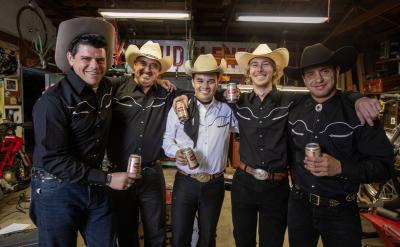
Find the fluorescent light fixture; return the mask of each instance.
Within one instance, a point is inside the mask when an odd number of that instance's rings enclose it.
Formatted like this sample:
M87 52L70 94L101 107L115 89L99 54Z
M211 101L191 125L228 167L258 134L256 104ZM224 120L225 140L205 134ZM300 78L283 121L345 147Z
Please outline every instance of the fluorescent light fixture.
M236 19L238 21L257 22L261 22L282 23L315 23L313 24L319 23L323 23L327 21L328 21L329 17L305 17L285 16L275 16L255 15L238 15Z
M190 20L191 16L190 11L176 10L146 10L124 9L99 9L98 11L104 18L109 19L145 19L168 20Z

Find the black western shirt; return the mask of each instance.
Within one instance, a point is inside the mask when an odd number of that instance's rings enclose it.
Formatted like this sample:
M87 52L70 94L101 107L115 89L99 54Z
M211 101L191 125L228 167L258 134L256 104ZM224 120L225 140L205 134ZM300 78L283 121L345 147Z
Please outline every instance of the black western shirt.
M360 183L378 182L388 179L393 165L393 149L387 138L383 129L377 121L373 127L361 125L354 108L354 103L346 98L343 93L337 92L334 96L320 105L308 94L303 96L297 104L293 106L289 114L288 128L289 142L289 162L292 172L293 182L303 190L326 197L343 196L357 192ZM330 177L316 177L304 168L305 145L312 142L319 143L322 152L332 156L341 162L342 170L341 175Z
M71 182L84 182L104 185L106 181L106 173L101 170L101 166L109 133L112 110L111 106L112 98L112 89L111 84L107 79L103 78L96 92L95 92L71 69L63 79L44 93L36 103L33 110L33 119L35 135L35 146L33 158L34 167L41 168L54 175L60 179Z
M107 150L109 159L118 170L125 171L127 166L128 159L130 154L136 154L141 155L142 161L142 166L147 166L161 157L163 153L162 148L162 144L168 113L176 96L182 92L179 89L174 92L169 92L158 85L153 85L146 95L140 86L134 81L132 77L125 77L123 81L118 83L113 102L113 117L110 140Z
M296 95L292 93L278 91L274 86L271 91L262 101L254 92L241 94L240 99L237 104L230 104L239 123L240 143L240 160L244 163L254 168L260 168L268 171L277 172L281 172L287 170L287 144L286 125L289 109L295 103Z

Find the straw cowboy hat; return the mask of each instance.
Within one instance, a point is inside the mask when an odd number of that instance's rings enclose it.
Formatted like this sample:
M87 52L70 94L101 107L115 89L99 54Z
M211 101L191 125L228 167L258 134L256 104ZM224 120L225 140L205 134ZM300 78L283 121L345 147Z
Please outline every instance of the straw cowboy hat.
M304 69L314 66L326 64L340 67L340 73L346 72L353 66L356 61L357 57L357 51L354 47L350 46L345 46L340 48L335 51L330 50L321 43L318 43L311 46L307 46L303 51L299 67L287 67L284 71L286 76L298 80L302 80L302 76Z
M280 79L283 74L283 69L288 65L289 57L289 51L285 48L278 48L272 51L267 44L260 44L252 53L244 52L236 52L235 58L240 68L246 72L249 68L249 63L251 59L261 57L270 59L274 61L276 66L276 71L277 75L274 78L274 82Z
M223 74L226 69L227 65L225 59L221 59L220 65L218 66L217 62L213 55L211 54L207 54L203 55L199 55L192 67L191 62L191 60L186 61L184 67L187 74L191 76L194 74L199 73L218 73L219 75Z
M104 37L106 41L107 45L106 49L107 67L111 67L114 48L114 42L115 30L112 24L102 20L90 17L80 17L78 18L70 19L63 22L59 25L56 43L55 54L55 60L57 67L65 73L71 68L66 55L70 47L72 41L78 36L84 34L98 34Z
M125 57L126 61L131 68L135 67L134 66L135 59L141 56L149 58L155 60L159 62L161 66L160 74L161 74L167 71L172 65L172 58L173 57L169 56L162 57L162 52L159 44L158 43L154 43L151 41L147 41L140 49L135 45L129 45L125 53Z

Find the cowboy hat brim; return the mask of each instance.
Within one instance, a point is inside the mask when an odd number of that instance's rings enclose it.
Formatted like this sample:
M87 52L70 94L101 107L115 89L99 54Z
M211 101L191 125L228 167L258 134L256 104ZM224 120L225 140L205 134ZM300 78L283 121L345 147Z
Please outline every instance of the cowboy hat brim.
M184 68L187 75L191 76L194 74L204 74L213 73L217 73L220 75L224 73L227 67L227 64L225 59L221 59L220 65L215 68L216 69L200 70L196 70L192 67L191 62L191 60L186 61L184 65Z
M151 59L155 60L159 62L161 66L160 74L164 73L169 70L169 69L172 65L173 61L171 56L165 56L160 59L156 57L149 54L145 54L141 53L139 48L135 45L129 45L125 53L125 54L126 63L133 69L134 67L134 63L137 58L142 56Z
M358 55L357 51L354 47L350 46L346 46L337 50L330 56L325 59L325 60L312 63L299 67L293 67L287 66L284 70L285 75L290 78L296 80L302 80L303 71L308 68L320 65L329 64L340 67L340 73L347 72L355 63Z
M115 31L113 25L105 21L98 19L90 17L79 17L62 22L59 26L58 31L56 43L55 54L55 60L57 67L65 73L71 68L67 58L67 53L70 47L72 41L78 36L84 34L98 34L104 37L107 43L106 52L107 68L111 67L114 48L114 43Z
M245 52L238 52L235 54L235 58L239 66L242 70L247 71L249 68L249 62L254 58L262 57L263 58L268 58L274 61L274 62L276 66L276 70L278 75L275 79L275 81L277 81L282 77L283 73L283 69L288 65L289 59L289 53L287 49L285 48L278 48L269 53L265 54L256 54Z

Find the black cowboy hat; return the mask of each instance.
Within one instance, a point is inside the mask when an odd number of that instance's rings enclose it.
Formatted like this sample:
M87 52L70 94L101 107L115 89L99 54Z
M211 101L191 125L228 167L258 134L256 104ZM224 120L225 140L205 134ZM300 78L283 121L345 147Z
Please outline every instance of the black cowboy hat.
M330 50L321 43L318 43L304 48L301 58L300 67L291 67L289 66L284 69L284 72L287 77L297 80L302 80L302 76L304 69L314 66L326 64L340 67L340 73L343 73L347 71L353 66L356 61L358 55L357 51L354 47L350 46L345 46L340 48L335 51Z

